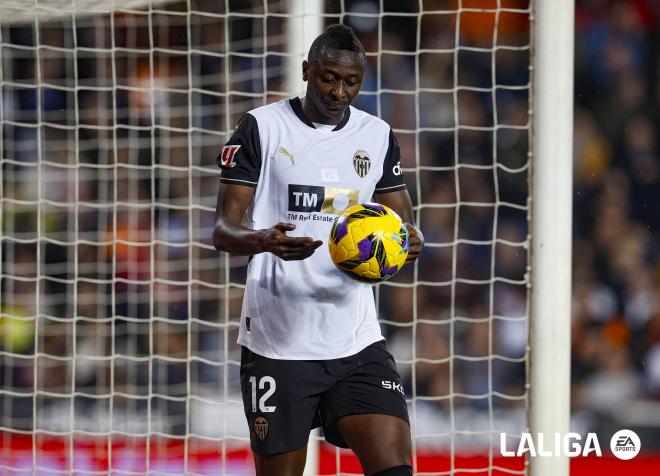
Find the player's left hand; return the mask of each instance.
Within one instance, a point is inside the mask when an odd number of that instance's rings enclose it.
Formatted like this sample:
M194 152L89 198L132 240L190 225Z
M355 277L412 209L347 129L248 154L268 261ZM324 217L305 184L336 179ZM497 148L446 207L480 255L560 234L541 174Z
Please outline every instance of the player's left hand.
M405 223L409 233L409 246L408 255L406 261L407 263L414 262L419 256L424 246L424 238L421 230L417 228L410 223Z

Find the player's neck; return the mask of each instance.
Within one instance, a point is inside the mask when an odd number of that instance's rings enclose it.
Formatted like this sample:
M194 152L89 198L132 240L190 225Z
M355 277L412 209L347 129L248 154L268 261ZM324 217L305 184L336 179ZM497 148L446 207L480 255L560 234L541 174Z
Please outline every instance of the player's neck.
M338 118L327 117L322 114L314 104L313 101L307 99L307 95L301 99L302 105L302 110L305 115L310 122L315 123L329 125L336 125L340 123L344 117L346 111Z

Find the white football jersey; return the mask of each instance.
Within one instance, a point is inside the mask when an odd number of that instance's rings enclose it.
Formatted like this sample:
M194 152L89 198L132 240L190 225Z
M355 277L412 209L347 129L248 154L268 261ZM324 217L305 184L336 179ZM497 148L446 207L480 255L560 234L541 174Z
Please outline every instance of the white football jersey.
M252 257L248 267L238 342L259 355L279 359L332 359L352 355L382 338L371 286L355 281L336 268L330 257L327 242L333 222L348 206L372 200L373 192L383 193L405 189L398 145L389 125L376 117L350 106L341 122L331 130L315 127L303 113L301 99L294 98L254 109L245 115L218 157L218 163L222 170L221 182L255 187L254 199L247 213L247 226L252 229L270 228L279 222L296 224L296 229L288 234L292 236L307 236L324 241L311 257L303 260L285 261L270 253L260 253Z

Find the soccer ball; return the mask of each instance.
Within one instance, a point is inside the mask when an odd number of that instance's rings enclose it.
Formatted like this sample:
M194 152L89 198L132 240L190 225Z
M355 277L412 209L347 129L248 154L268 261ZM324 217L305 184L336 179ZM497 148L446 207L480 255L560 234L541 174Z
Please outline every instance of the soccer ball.
M375 203L364 203L347 208L333 225L328 239L330 256L337 267L351 277L363 282L375 283L389 279L395 275L403 266L408 255L409 235L406 226L395 212L386 206Z

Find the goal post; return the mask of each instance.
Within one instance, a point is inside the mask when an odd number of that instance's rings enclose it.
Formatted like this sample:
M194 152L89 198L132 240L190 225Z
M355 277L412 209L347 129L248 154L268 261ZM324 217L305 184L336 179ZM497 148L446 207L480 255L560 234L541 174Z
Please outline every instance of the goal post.
M556 433L564 435L570 431L571 286L573 131L573 82L574 0L560 0L551 2L536 0L533 9L533 73L532 172L531 303L530 326L530 389L529 424L532 435L543 433L547 439ZM531 476L564 476L569 474L568 455L551 458L530 458Z
M306 84L302 78L302 63L307 57L307 53L314 39L323 31L324 23L324 6L322 0L290 0L288 6L287 33L287 48L285 82L285 90L291 97L304 95ZM314 476L318 474L319 464L320 431L316 429L311 432L307 448L304 476Z
M306 59L309 48L314 39L322 32L324 25L324 6L322 0L290 0L288 7L289 16L287 20L287 46L288 52L286 58L286 78L285 89L291 96L304 94L306 85L302 79L302 61Z

